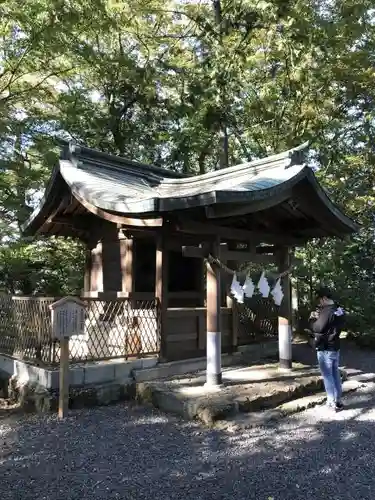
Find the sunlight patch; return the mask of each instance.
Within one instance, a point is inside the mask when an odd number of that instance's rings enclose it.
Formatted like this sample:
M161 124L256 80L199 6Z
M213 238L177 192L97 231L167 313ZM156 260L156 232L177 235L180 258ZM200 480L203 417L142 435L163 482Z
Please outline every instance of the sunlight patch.
M356 439L358 434L352 431L346 431L342 433L341 438L344 442L345 441Z

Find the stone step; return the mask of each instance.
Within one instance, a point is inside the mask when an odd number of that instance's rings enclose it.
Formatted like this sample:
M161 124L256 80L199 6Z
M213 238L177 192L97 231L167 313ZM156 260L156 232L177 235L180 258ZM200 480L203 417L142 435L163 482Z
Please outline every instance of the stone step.
M215 427L231 432L263 426L273 423L283 418L291 415L325 403L326 399L326 395L323 391L318 393L293 400L268 410L258 412L246 413L240 413L229 417L224 420L215 421ZM358 389L367 387L369 391L375 391L375 386L374 382L369 384L358 380L348 380L343 383L343 395L359 390Z
M239 367L223 370L223 387L214 389L205 387L205 372L200 372L184 377L174 377L162 380L141 382L136 382L136 392L138 401L149 403L166 412L174 413L188 419L197 419L209 425L216 421L241 412L254 412L274 408L284 403L322 390L322 382L319 371L303 365L296 366L295 370L288 372L278 370L277 363L263 365L244 367Z
M356 380L362 382L375 382L375 373L365 372L358 370L351 369L347 369L346 371L347 373L347 377L351 380Z

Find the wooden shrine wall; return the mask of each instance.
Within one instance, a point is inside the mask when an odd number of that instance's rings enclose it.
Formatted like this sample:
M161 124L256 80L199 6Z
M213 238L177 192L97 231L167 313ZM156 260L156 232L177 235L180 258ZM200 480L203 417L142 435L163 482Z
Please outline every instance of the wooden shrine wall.
M166 334L166 357L170 361L185 359L204 356L206 352L206 308L169 308L167 311ZM229 308L221 308L222 322L222 352L224 353L233 351L232 343L233 321L232 310Z
M156 258L156 242L155 235L151 234L134 237L131 244L133 276L129 279L125 279L127 245L125 237L120 233L116 225L102 220L92 231L92 240L86 258L85 281L85 292L129 292L151 294L155 294ZM181 252L175 249L176 243L170 245L173 249L168 250L168 302L167 307L194 307L203 306L205 297L204 286L204 268L201 260L184 257ZM131 284L128 291L124 288L126 282Z

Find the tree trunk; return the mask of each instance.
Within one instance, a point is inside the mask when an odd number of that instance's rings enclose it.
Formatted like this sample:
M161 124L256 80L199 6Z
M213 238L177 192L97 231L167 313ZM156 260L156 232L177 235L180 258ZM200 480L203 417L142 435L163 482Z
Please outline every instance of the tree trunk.
M225 168L229 166L229 141L227 129L226 125L223 121L220 133L220 149L219 168L221 169Z
M213 0L213 7L215 19L216 24L219 26L221 25L222 20L221 1L222 0ZM221 28L220 31L221 33Z
M229 166L229 140L226 119L227 112L226 91L224 81L226 80L219 74L217 80L217 87L218 89L222 111L220 123L219 152L219 168L221 169ZM220 45L223 46L223 35L226 31L223 21L222 15L221 0L213 0L213 10L215 22L218 29L218 33Z

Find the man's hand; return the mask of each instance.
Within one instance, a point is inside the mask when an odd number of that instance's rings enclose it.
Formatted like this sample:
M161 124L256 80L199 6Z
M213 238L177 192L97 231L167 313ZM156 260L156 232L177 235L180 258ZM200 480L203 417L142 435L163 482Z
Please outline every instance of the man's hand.
M310 318L308 319L317 319L319 315L318 311L312 311L310 314Z

